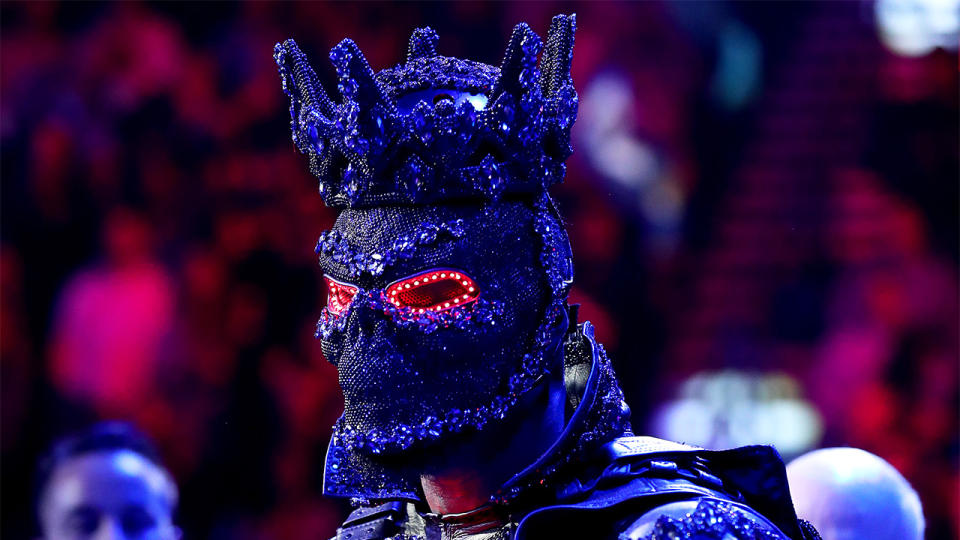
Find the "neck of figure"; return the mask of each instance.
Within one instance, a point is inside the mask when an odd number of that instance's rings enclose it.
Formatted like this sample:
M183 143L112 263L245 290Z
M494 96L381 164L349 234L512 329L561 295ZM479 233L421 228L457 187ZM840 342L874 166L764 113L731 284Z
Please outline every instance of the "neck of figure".
M440 456L433 455L429 466L420 477L426 500L432 512L440 514L454 514L468 512L484 505L501 485L535 461L559 438L565 424L564 409L566 397L562 377L554 375L550 382L531 390L516 410L518 417L495 429L489 429L444 448Z

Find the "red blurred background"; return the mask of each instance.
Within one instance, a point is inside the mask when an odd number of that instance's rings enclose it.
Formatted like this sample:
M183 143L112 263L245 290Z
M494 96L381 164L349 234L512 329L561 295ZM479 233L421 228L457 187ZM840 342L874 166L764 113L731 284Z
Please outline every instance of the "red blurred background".
M325 538L333 533L346 507L319 495L324 447L341 405L335 375L311 335L324 298L312 245L334 219L290 141L288 113L272 57L273 43L294 36L332 88L336 87L325 54L341 38L352 37L377 69L398 63L411 29L428 24L440 32L440 53L498 63L512 24L526 20L542 36L555 12L579 13L574 75L582 100L567 181L556 193L571 230L578 281L572 296L608 346L635 414L635 430L710 446L774 441L788 458L816 446L854 445L892 462L920 491L930 538L958 537L958 91L956 1L883 0L840 3L329 3L4 2L0 7L0 140L2 151L2 236L0 240L2 431L2 536L25 539L30 533L31 470L52 438L100 418L128 418L154 437L182 488L180 523L190 538Z

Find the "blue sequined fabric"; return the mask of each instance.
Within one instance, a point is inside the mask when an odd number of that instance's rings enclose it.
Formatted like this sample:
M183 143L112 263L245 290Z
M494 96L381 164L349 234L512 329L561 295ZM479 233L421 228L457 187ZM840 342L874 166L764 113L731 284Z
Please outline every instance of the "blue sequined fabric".
M421 204L468 197L495 199L506 193L535 194L564 179L564 160L571 154L570 131L577 115L578 97L569 75L576 18L560 15L553 19L546 44L524 23L515 27L500 67L442 56L436 54L437 34L428 28L416 30L411 39L406 63L375 74L355 43L348 38L333 48L329 56L338 73L341 99L336 102L326 94L305 56L292 39L276 45L274 55L290 105L293 140L299 150L310 158L312 172L319 178L319 192L330 207L356 207L389 204ZM442 89L482 94L486 98L484 107L465 101L457 105L453 100L421 101L408 111L398 109L397 100L407 94L428 89Z

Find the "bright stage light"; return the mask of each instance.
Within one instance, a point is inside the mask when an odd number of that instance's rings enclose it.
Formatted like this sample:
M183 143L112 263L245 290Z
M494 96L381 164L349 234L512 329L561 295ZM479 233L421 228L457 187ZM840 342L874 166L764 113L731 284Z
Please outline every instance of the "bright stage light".
M960 37L960 0L877 0L875 4L875 18L880 37L885 46L895 53L905 56L922 56L939 47L956 51Z

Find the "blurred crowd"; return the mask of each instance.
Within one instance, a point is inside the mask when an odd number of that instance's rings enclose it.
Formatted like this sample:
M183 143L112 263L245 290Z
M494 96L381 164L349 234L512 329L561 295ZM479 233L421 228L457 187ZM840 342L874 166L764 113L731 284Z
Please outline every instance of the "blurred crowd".
M351 36L378 69L398 63L411 29L428 24L440 32L440 53L498 63L513 23L526 20L542 36L554 12L578 12L574 75L582 100L568 178L557 194L572 237L578 281L572 296L610 351L642 433L652 414L688 378L704 371L730 369L788 373L823 418L822 444L860 446L888 460L917 488L927 517L928 538L955 538L958 532L958 421L957 54L939 49L915 58L884 50L865 4L567 3L108 3L4 2L0 8L0 136L2 184L0 246L0 382L2 393L2 536L21 539L33 533L30 496L37 457L57 436L100 419L129 420L152 437L181 490L178 523L189 538L323 538L333 534L346 506L320 496L324 448L341 406L335 371L323 358L312 332L325 297L312 246L334 218L290 140L287 107L272 57L273 43L295 36L331 89L336 86L325 52L342 38Z

